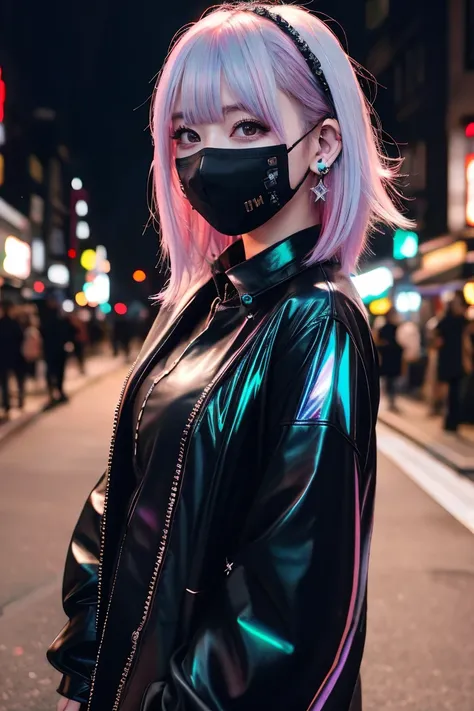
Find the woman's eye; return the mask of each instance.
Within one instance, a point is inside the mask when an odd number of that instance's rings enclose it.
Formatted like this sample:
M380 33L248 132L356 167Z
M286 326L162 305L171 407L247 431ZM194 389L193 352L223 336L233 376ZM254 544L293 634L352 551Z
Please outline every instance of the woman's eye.
M179 126L170 137L177 142L182 145L197 143L200 141L199 135L194 131L183 126Z
M260 136L268 133L270 129L266 127L260 123L256 121L243 121L234 126L233 135L240 137L251 138Z

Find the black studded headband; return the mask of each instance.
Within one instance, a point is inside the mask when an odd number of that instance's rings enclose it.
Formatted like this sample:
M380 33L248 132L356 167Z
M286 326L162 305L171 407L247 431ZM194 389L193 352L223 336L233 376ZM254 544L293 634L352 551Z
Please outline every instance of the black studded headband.
M307 43L293 26L286 21L282 16L274 12L270 12L267 8L259 6L255 6L247 8L252 12L273 22L291 39L305 60L310 70L319 82L324 91L329 98L334 107L334 103L331 92L323 71L319 60L314 54Z

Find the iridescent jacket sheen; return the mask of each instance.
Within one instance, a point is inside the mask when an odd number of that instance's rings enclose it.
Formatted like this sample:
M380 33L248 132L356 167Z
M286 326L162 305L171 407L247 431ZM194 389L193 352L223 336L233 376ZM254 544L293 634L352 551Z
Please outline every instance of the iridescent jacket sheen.
M317 227L297 233L245 262L241 241L236 242L213 264L213 276L175 317L162 309L126 382L118 404L107 471L89 497L75 529L67 557L64 582L64 608L69 621L48 650L49 661L64 674L58 691L96 711L344 711L356 708L354 698L365 641L367 572L375 490L376 452L375 428L379 398L377 360L363 306L350 280L334 262L305 267L305 258L319 236ZM231 298L241 317L227 357L209 382L205 382L205 361L218 346L209 342L173 387L171 404L180 417L167 421L167 447L150 455L145 476L138 483L133 466L133 402L150 368L202 320L208 323ZM178 357L161 376L171 378Z

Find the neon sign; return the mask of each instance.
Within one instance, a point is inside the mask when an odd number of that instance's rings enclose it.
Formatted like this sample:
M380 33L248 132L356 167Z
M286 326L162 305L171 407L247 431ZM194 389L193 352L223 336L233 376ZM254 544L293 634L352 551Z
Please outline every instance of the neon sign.
M422 256L422 269L432 274L447 271L456 267L465 262L467 251L467 247L466 243L462 241L458 241L446 247L440 248Z
M393 285L393 275L390 269L386 267L379 267L351 278L363 301L369 301L383 296Z
M5 112L5 108L6 90L5 83L2 78L2 69L0 66L0 123L4 123Z
M466 202L465 209L466 225L474 227L474 154L472 153L466 156L465 166L466 184Z

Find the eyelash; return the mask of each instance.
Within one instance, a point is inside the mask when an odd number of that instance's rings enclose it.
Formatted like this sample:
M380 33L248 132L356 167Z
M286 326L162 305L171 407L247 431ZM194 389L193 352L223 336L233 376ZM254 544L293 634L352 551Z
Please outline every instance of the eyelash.
M264 134L270 132L271 129L267 127L260 122L254 119L242 119L235 123L232 128L232 133L238 128L245 125L251 125L256 127ZM187 128L185 125L181 125L172 133L171 138L173 140L178 140L186 133L193 134L197 136L196 132L191 129Z

